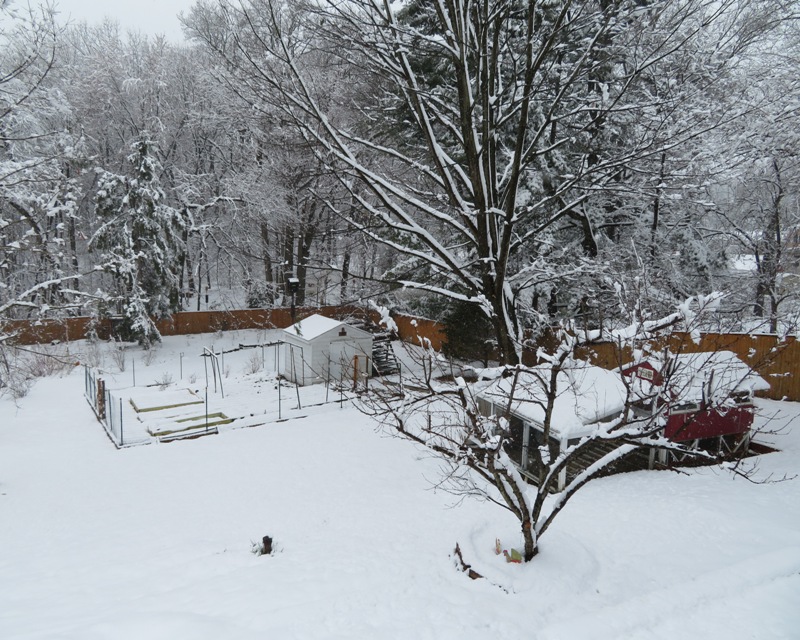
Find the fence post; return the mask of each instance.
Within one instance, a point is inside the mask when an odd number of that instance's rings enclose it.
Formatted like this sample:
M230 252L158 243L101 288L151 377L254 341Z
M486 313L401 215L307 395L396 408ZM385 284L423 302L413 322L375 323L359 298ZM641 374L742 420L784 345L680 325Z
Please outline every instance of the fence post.
M222 381L224 370L224 348L222 351L222 360L221 365L222 369L219 373L219 379L221 395L224 400L224 396L225 398L224 392L223 379Z
M123 400L121 396L119 400L120 418L119 424L120 426L120 445L121 447L124 443L123 418Z
M326 395L325 402L327 403L329 399L329 391L330 387L331 375L330 369L331 363L330 351L329 350L327 361L327 372L326 391Z
M212 373L214 380L214 392L217 393L217 379L219 371L219 365L213 345L211 350L212 356L211 355L212 368Z
M98 378L96 385L97 387L95 401L96 401L95 410L99 418L106 419L105 410L105 383L102 378Z
M112 434L114 433L113 424L113 408L111 405L111 398L110 391L106 389L105 402L105 416L107 424Z

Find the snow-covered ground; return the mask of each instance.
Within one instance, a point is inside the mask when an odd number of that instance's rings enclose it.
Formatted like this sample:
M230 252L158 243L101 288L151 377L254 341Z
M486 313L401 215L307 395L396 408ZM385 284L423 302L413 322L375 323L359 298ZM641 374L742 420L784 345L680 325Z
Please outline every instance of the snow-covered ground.
M492 553L496 536L508 547L520 542L514 519L494 506L469 500L455 506L453 496L432 489L437 479L437 462L409 443L382 434L371 421L347 404L329 403L290 419L174 443L115 449L84 400L84 368L75 366L67 375L40 379L23 399L0 399L0 639L98 640L413 638L420 639L665 639L670 638L771 639L800 638L800 480L757 485L714 468L676 472L638 472L594 481L576 496L542 540L540 555L527 565L509 565ZM167 338L152 358L131 347L124 372L107 353L79 344L69 346L71 357L101 365L112 386L136 394L143 385L169 382L168 393L180 387L205 388L202 348L269 341L265 334L241 332L222 335ZM277 398L266 361L259 371L251 349L226 355L225 392L228 412L239 406L270 414ZM764 479L800 471L800 426L791 425L771 440L782 451L760 457L757 476ZM798 404L761 401L763 414L776 415L775 426L800 414ZM467 561L490 579L472 581L456 569L450 554L458 541ZM255 556L251 547L265 535L274 536L277 552L271 556ZM137 388L132 391L132 359L136 366ZM326 392L301 389L307 397Z

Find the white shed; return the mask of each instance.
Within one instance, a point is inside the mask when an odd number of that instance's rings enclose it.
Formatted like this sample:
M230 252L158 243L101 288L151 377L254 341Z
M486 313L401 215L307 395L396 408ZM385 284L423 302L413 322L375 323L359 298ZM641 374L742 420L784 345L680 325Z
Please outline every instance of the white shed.
M281 337L279 372L286 378L300 385L304 385L337 380L352 381L357 374L359 379L369 376L371 372L373 336L368 332L339 321L316 314L304 319L285 329Z

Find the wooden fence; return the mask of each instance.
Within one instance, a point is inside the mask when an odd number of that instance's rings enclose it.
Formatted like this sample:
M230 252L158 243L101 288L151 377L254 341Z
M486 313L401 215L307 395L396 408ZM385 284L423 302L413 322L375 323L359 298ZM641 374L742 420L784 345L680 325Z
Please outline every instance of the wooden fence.
M155 322L162 336L182 335L241 329L285 328L292 324L290 309L278 308L276 309L253 309L221 311L176 312L171 318ZM26 345L83 339L92 331L101 339L110 339L114 333L115 320L111 318L101 318L78 317L53 320L8 320L0 325L0 329L4 333L13 335L13 344ZM297 317L302 318L315 313L329 316L365 314L364 310L357 307L330 306L319 308L297 308Z
M290 308L178 312L168 319L157 321L156 326L163 336L183 335L232 330L285 328L292 324L292 317ZM85 338L92 331L101 339L110 339L114 334L115 319L106 318L75 317L56 320L9 320L0 324L0 333L13 334L12 343L20 345L26 345L77 340ZM417 343L424 341L438 351L447 340L443 326L432 320L395 313L393 317L397 325L400 339ZM380 322L380 313L357 306L346 305L342 306L306 307L297 308L296 317L300 319L316 313L329 317L341 319L355 318Z
M771 385L770 391L760 395L775 399L800 400L800 345L794 337L782 339L770 335L704 333L697 344L686 334L676 332L662 342L661 347L668 347L672 353L705 351L730 350L760 373ZM290 308L219 311L177 312L171 319L157 322L158 330L165 336L204 333L222 330L284 328L292 324ZM7 321L0 326L0 332L14 334L13 343L24 345L83 339L92 329L100 339L109 339L113 334L113 320L81 317L60 320L24 321ZM446 334L443 325L435 321L401 314L393 314L401 340L418 344L424 343L439 351L446 342ZM621 349L611 343L598 343L582 350L577 354L604 368L615 368L631 360L631 350ZM317 308L297 308L297 318L303 318L314 313L341 319L354 318L368 319L377 323L381 316L375 311L353 306L328 306ZM531 365L535 358L536 349L530 348L523 355L523 361Z

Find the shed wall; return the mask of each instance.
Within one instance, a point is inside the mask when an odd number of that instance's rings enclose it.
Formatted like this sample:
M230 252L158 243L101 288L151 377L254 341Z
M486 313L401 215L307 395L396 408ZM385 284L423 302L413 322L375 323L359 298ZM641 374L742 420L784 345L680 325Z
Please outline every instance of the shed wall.
M284 343L281 350L282 354L280 373L289 380L300 385L305 385L335 380L352 380L354 356L358 356L359 378L371 375L371 363L372 341L371 335L365 338L352 336L340 337L335 333L329 332L309 341L287 333L283 337Z
M291 381L301 385L309 384L313 374L312 369L307 359L313 358L314 349L313 345L299 339L294 339L290 336L284 336L284 343L281 348L283 356L281 362L279 373Z

